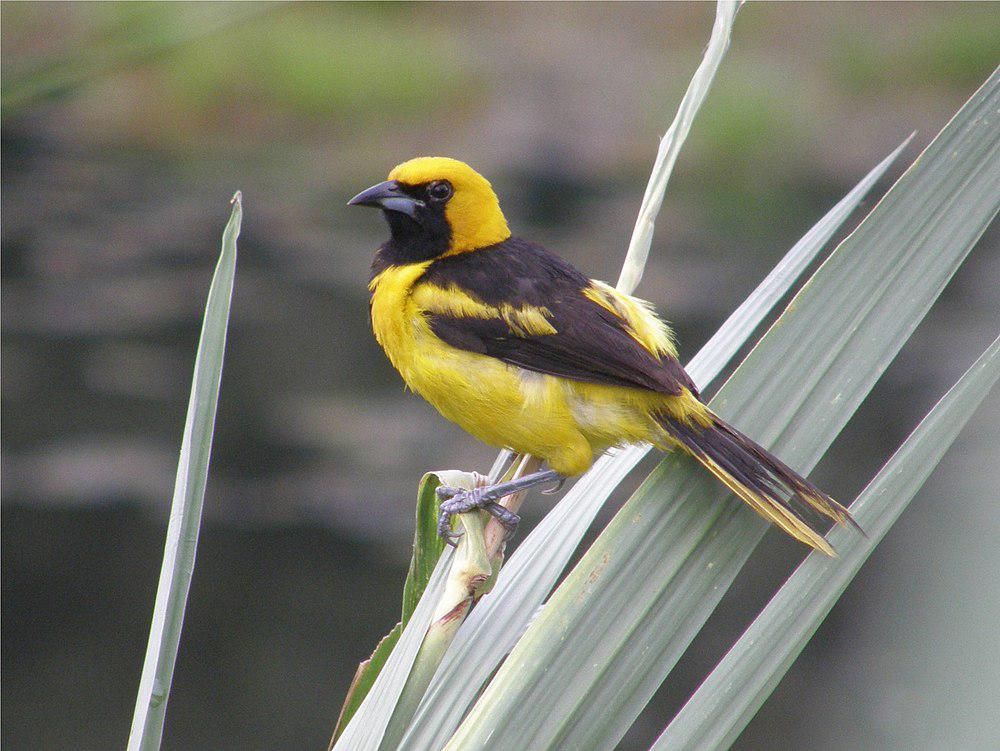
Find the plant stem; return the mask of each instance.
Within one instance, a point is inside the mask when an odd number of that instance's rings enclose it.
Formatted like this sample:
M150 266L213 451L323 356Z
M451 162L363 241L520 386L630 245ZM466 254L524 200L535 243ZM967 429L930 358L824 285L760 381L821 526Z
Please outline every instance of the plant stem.
M503 544L502 533L492 549L487 544L487 513L479 509L458 516L464 532L459 541L443 592L435 608L431 623L426 633L382 740L381 749L392 749L397 746L429 683L461 624L475 601L484 593L495 578L494 573L499 567L498 550ZM443 484L468 490L486 484L489 480L479 473L455 472L436 472Z
M508 536L508 532L496 518L490 517L485 530L485 544L490 560L497 560L497 569L502 563L506 540ZM540 459L529 455L519 455L508 474L502 480L516 479L539 469L542 463ZM500 505L516 513L522 505L528 491L524 490L506 497L500 501Z

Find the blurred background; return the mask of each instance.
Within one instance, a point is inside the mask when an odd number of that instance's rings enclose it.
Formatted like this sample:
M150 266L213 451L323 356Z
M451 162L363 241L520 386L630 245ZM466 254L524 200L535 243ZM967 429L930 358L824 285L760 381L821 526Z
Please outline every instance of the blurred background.
M410 542L415 487L423 471L440 468L487 469L495 453L448 424L403 386L369 335L366 287L369 257L387 233L376 213L346 210L345 201L409 156L438 153L467 160L493 180L515 232L541 241L595 277L615 281L657 145L706 44L714 12L711 4L25 4L2 4L3 743L7 749L119 749L127 736L148 630L200 318L232 192L243 189L246 213L202 538L164 735L164 749L325 748L354 669L397 619ZM890 175L894 179L1000 61L1000 17L995 4L749 4L738 16L732 47L675 170L640 293L674 322L686 361L804 231L913 130L918 136ZM992 395L735 747L742 749L985 749L999 747L1000 589L996 568L1000 403ZM837 498L852 499L934 402L997 334L998 232L990 230L813 477ZM643 750L801 556L801 548L773 532L620 748ZM532 497L525 528L537 521L552 499Z

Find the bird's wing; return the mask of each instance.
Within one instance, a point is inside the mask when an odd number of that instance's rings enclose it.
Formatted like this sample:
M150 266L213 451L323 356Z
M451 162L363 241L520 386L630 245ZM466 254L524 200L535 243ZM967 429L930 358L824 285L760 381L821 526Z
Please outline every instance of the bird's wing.
M668 328L644 305L582 275L560 259L531 244L513 240L492 248L437 262L414 289L414 296L435 335L453 347L489 356L524 369L579 381L647 390L678 396L686 389L697 395L697 389L677 359Z

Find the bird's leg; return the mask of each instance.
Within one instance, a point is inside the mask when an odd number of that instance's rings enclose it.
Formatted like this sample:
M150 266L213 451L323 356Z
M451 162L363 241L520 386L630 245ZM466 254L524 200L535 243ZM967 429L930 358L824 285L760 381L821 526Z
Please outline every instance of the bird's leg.
M437 495L441 501L438 528L438 534L450 544L454 545L461 534L451 531L450 519L453 514L465 513L476 508L482 508L497 519L512 533L520 520L520 516L498 504L502 498L542 483L556 481L561 484L565 479L553 470L542 470L517 479L471 490L465 490L443 486L437 487Z

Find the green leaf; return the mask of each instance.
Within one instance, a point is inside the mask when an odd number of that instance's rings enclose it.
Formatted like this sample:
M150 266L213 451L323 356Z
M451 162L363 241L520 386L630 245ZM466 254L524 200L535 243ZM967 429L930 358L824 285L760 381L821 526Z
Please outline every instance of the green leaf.
M452 475L468 475L464 473L445 471L425 473L419 485L417 497L413 552L403 591L402 620L379 643L370 658L360 663L349 689L334 731L330 746L332 748L342 732L359 707L371 688L414 611L433 573L436 564L446 545L437 532L439 501L436 494L437 487L442 484L442 476L461 485L462 481Z
M521 749L529 738L532 748L612 749L686 649L768 527L765 523L683 456L670 455L631 498L556 591L526 631L449 744L448 749ZM1000 196L997 114L1000 103L1000 76L994 74L960 111L852 235L830 256L712 402L714 409L799 470L811 470L929 308L996 213Z
M425 638L445 589L455 550L445 546L428 580L424 591L396 643L360 705L333 745L334 749L378 749L390 723L403 697L410 700L404 692L414 672L414 666L422 650ZM458 487L474 487L477 479L471 473L448 470L434 472L424 476L419 493L422 501L427 501L427 493L442 483ZM426 514L419 511L424 527L427 523ZM419 537L426 535L425 530L414 533Z
M601 458L522 542L501 572L493 593L478 604L456 636L409 727L400 749L415 751L441 748L461 721L484 684L523 633L535 611L544 601L597 513L615 487L650 449L646 447L634 447ZM711 383L865 196L909 142L908 138L878 165L789 250L785 257L728 319L691 361L686 369L701 386Z
M828 535L840 554L833 562L811 555L803 562L689 700L652 747L652 751L686 751L728 748L767 698L874 549L918 491L1000 375L1000 339L996 340L923 420L851 506L853 517L868 532L865 538L840 527Z
M389 633L381 639L370 657L366 660L360 663L346 695L329 747L333 748L337 740L369 692L375 680L385 664L403 630L403 623L397 623Z
M223 234L221 254L210 287L195 363L193 377L149 639L138 691L128 745L130 751L159 749L166 709L194 564L209 464L237 256L237 243L242 217L242 198L238 191L232 201L232 212Z
M379 747L387 726L400 698L434 615L434 609L444 589L454 552L452 548L446 547L439 559L424 592L403 631L361 705L336 742L334 748L342 751L368 749L373 751Z
M402 625L405 626L424 591L445 545L437 532L437 525L439 502L436 495L436 489L441 483L438 472L424 474L418 489L413 554L403 592Z
M697 113L705 99L730 42L732 26L743 0L717 0L715 21L709 43L699 66L690 82L673 121L661 141L636 222L617 285L618 290L630 293L638 286L647 261L655 226L655 220L661 208L669 178Z
M415 659L379 746L381 751L396 751L409 723L444 655L448 650L460 625L474 602L491 581L494 563L486 546L485 533L487 514L480 510L457 515L462 534L454 553L445 590L437 601L434 615ZM444 480L448 486L470 489L476 486L477 478L469 473L454 472L455 477Z

